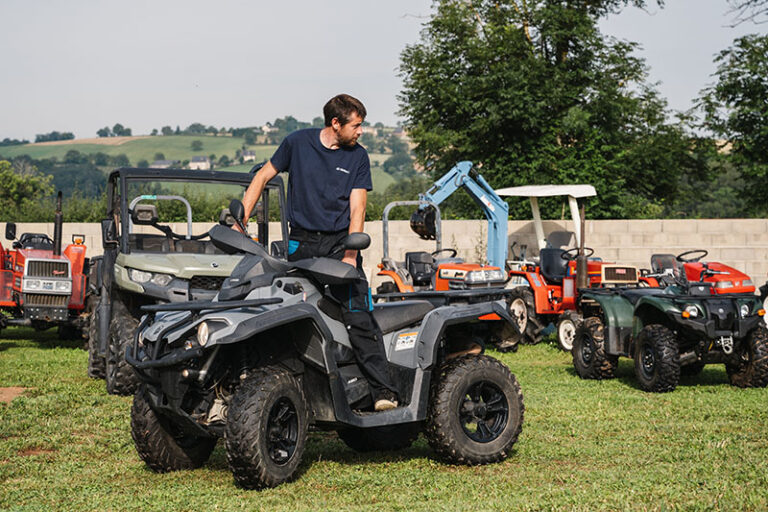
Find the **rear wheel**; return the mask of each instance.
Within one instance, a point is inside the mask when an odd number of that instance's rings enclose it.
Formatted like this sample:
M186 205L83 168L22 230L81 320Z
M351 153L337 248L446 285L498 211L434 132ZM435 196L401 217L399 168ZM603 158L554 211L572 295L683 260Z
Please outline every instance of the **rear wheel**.
M579 326L574 336L571 352L574 366L579 376L583 379L609 379L614 378L616 368L618 364L618 357L609 355L605 353L604 330L602 320L598 317L589 317Z
M582 319L580 315L574 311L568 311L560 315L557 326L557 337L558 345L562 351L570 352L573 346L573 342L578 328L582 322Z
M127 306L121 299L116 297L112 302L112 314L110 322L109 343L106 361L106 389L109 394L124 395L129 395L134 393L138 385L138 379L133 369L125 359L126 348L132 343L135 330L139 322L131 313Z
M193 436L186 434L180 429L176 427L167 419L156 413L149 405L146 388L142 386L135 394L131 411L131 432L137 452L150 469L161 473L165 472L198 468L207 461L216 444L216 438Z
M294 376L281 368L269 367L254 372L238 387L231 401L227 415L226 438L227 460L237 483L244 488L251 489L274 487L293 478L301 461L306 442L308 425L308 410L303 390Z
M643 390L653 392L668 392L675 389L680 378L679 348L673 332L665 326L658 324L652 324L644 327L638 336L636 344L634 357L635 371L640 386Z
M768 330L761 326L752 331L749 337L742 345L739 362L735 364L726 364L726 370L732 385L744 388L751 387L765 387L768 383Z
M382 451L394 451L408 448L417 438L421 429L421 425L417 423L405 424L370 428L350 428L339 430L338 433L339 438L349 447L354 450L359 452Z
M88 327L88 376L95 379L104 379L106 374L106 362L104 357L99 355L99 320L100 316L98 306L99 302L97 297L91 297L88 308L90 312Z
M435 378L427 419L425 434L430 445L440 457L450 462L474 465L491 463L505 459L510 453L522 429L524 411L523 396L516 378L504 364L488 356L467 356L450 361L442 366Z

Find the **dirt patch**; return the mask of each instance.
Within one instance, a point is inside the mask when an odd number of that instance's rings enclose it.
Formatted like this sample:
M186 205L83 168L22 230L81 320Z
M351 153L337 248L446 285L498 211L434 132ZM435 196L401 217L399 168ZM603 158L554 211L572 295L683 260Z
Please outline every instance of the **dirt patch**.
M23 394L27 389L23 387L5 387L0 389L0 403L9 403L15 398Z
M93 138L77 139L54 141L45 142L30 144L36 146L52 146L59 145L82 144L93 144L109 146L118 146L130 141L148 138L151 136L137 136L135 137L105 137Z
M27 448L29 449L18 451L18 455L23 457L36 456L48 454L55 453L55 450L50 449L36 448Z

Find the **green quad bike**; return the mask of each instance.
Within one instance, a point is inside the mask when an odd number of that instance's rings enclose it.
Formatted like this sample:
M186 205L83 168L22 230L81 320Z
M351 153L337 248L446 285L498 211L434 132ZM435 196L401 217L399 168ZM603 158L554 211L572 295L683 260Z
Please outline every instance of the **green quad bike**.
M712 295L711 283L691 282L677 284L663 288L617 288L580 291L579 308L585 319L576 334L572 351L574 367L582 379L613 379L619 356L634 358L635 373L641 389L652 392L666 392L675 390L681 375L697 375L706 364L724 363L732 385L740 387L765 387L768 383L768 332L762 318L766 312L757 296L728 294Z

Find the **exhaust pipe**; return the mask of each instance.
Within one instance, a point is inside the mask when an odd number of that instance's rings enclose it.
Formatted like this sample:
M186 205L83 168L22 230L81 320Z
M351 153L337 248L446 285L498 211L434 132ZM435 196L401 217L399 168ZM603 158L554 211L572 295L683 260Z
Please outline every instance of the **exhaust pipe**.
M582 201L580 209L580 232L579 249L577 258L576 273L577 274L576 281L576 285L577 289L587 288L588 284L587 267L587 259L585 253L585 207Z
M54 234L53 239L54 243L53 254L57 256L61 255L63 216L61 209L62 201L62 192L59 190L57 197L57 202L54 223Z

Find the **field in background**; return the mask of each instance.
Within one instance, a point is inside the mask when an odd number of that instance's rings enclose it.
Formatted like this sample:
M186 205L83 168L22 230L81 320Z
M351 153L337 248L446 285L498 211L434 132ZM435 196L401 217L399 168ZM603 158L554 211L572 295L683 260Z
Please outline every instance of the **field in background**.
M490 353L508 364L522 385L526 408L524 430L510 458L502 463L479 467L451 466L436 460L422 436L412 448L400 452L359 454L346 447L332 432L312 432L297 481L266 491L245 491L235 487L221 442L203 469L161 475L150 472L139 459L131 442L129 426L130 398L105 395L103 382L86 377L87 355L76 342L58 342L53 331L38 334L30 329L4 329L0 335L0 387L24 386L26 393L9 404L0 404L0 510L214 510L451 510L768 510L768 441L767 389L745 390L730 387L722 366L708 366L699 377L684 377L678 389L669 394L648 394L637 389L630 360L621 360L617 379L609 381L583 381L574 374L569 356L550 345L524 346L515 354Z

